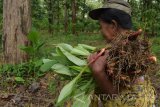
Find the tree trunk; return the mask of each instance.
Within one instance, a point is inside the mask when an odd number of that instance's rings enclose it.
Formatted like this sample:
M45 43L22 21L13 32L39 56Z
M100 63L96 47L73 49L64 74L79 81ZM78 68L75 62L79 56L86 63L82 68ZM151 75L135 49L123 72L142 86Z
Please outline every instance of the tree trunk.
M60 1L58 0L57 3L57 13L58 11L57 17L57 21L58 29L57 29L59 32L60 28L59 30L60 24Z
M76 35L76 28L75 30L76 24L76 0L72 0L72 33Z
M85 17L85 11L83 9L82 16L83 20ZM84 5L86 5L86 0L83 1Z
M64 7L65 5L64 10L65 8L64 13L64 31L67 32L68 30L68 11L67 6L68 8L67 4L67 0L65 0L65 4Z
M52 12L53 8L52 10L53 7L52 0L47 0L48 10L48 15L49 29L49 33L53 33L53 28L52 30L53 22L53 10Z
M4 59L5 63L14 64L20 63L27 60L28 59L28 55L24 52L21 50L20 50L19 46L25 46L29 44L29 42L27 38L27 34L29 33L31 26L31 17L30 4L30 0L4 0L3 7L3 43Z
M143 6L144 10L148 10L146 9L151 8L152 4L152 0L143 0Z

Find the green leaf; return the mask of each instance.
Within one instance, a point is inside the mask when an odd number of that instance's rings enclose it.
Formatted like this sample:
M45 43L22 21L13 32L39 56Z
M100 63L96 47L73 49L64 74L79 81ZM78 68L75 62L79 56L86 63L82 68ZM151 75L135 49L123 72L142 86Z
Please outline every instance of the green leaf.
M81 72L84 68L85 67L75 66L70 66L68 67L76 71ZM89 67L85 69L85 72L91 73L90 69L89 68Z
M87 64L88 63L84 60L82 60L77 57L66 51L61 47L58 48L61 50L61 51L67 58L69 60L75 64L79 66L83 66Z
M52 61L54 60L47 59L43 59L43 63L46 63Z
M71 62L63 55L59 55L55 53L52 53L53 59L60 63L64 65L68 65L71 64ZM74 63L72 63L72 64L73 64Z
M37 44L36 48L37 52L45 43L46 42L42 42L38 44Z
M57 53L52 53L50 54L54 57L59 56Z
M75 101L73 101L73 103L72 107L89 107L91 102L90 95L86 95L85 92L83 92L75 96L74 97Z
M71 45L63 43L59 44L58 43L58 47L61 47L67 51L70 52L73 48Z
M78 44L78 46L81 46L88 50L90 50L95 51L96 49L96 47L91 46L84 44Z
M69 70L70 69L65 66L61 64L55 64L51 67L56 73L65 75L72 76L72 72Z
M84 69L76 76L78 77L76 77L66 85L64 87L61 91L59 96L58 99L58 103L57 101L58 105L60 103L69 97L72 93L74 89L75 87L76 89L76 84L77 82L81 77L84 71L82 71L86 69L86 67L84 67Z
M60 94L58 98L57 104L61 103L63 101L69 97L73 91L75 87L76 81L77 83L78 78L74 78L73 80L68 83L68 84L64 86L60 93Z
M79 88L84 91L85 89L87 92L88 88L92 88L91 85L93 81L93 78L92 78L87 82L85 82L87 83Z
M57 61L53 60L48 62L47 62L43 64L40 68L40 70L44 72L50 70L51 69L53 65L57 63Z
M42 60L38 60L34 62L36 68L37 67L38 67L42 65L43 63L43 61Z
M33 54L34 52L34 48L31 46L20 46L20 49L24 51L29 54Z
M25 80L21 77L15 77L15 81L18 82L25 82Z
M77 55L86 56L90 55L90 53L84 51L74 48L71 52L71 54Z
M59 47L56 47L56 51L57 55L62 56L64 56L65 58L65 56L62 52Z
M75 47L75 48L84 52L89 55L90 55L90 52L81 46L79 46Z
M37 44L39 39L39 34L36 30L32 30L32 32L31 30L28 36L28 39L35 44Z

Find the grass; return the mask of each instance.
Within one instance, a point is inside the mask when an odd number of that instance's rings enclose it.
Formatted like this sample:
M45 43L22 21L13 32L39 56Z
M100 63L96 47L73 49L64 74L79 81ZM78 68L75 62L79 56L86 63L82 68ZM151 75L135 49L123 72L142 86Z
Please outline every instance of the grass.
M50 54L54 49L54 47L56 44L63 43L72 44L70 45L74 46L78 44L87 44L93 46L97 46L95 47L100 48L105 47L105 42L103 38L100 34L96 34L90 35L89 36L85 34L79 34L79 36L76 36L71 34L57 33L52 35L47 32L44 31L40 33L41 35L41 39L46 42L46 43L42 51L43 55L46 56Z
M95 45L97 45L93 43L97 42L101 42L100 43L103 41L104 43L104 41L101 35L100 34L96 34L90 35L89 36L84 34L80 34L77 36L71 34L57 33L53 35L49 34L45 32L44 32L41 33L41 34L46 36L42 36L42 39L46 39L48 43L50 43L55 44L64 42L67 43L74 45L79 44L77 43L82 43Z

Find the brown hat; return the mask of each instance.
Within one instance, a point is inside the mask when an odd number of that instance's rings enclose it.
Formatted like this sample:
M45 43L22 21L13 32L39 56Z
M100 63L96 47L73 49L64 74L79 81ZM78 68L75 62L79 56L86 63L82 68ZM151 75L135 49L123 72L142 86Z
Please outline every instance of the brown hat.
M100 8L90 11L89 14L90 17L95 20L98 20L100 15L102 14L103 10L109 9L110 8L117 9L123 11L131 16L132 9L131 8L130 4L127 2L123 0L106 0L102 8Z

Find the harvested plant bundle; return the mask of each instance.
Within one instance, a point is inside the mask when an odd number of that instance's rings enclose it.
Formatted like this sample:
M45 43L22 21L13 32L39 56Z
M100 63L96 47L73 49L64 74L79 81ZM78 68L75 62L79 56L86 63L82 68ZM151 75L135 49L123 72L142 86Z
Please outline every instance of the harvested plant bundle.
M125 86L127 86L132 82L139 76L144 75L149 72L152 72L156 70L156 57L155 57L151 54L150 47L148 40L138 37L138 35L140 35L142 31L140 29L140 31L127 34L128 35L119 35L115 38L113 43L111 43L111 47L102 49L94 60L88 63L87 63L86 59L91 53L96 52L96 48L94 47L83 44L78 44L78 46L74 47L70 46L72 45L62 43L62 44L57 44L55 53L51 53L53 57L52 60L48 59L43 60L44 64L41 68L42 71L46 71L51 69L58 74L65 80L69 81L69 83L62 89L57 102L60 104L67 100L72 99L73 103L72 107L89 107L90 101L90 96L94 90L95 88L95 83L88 65L92 63L99 57L103 54L105 50L109 50L109 55L106 60L107 60L106 69L106 73L110 78L113 82L113 84L118 86L121 84Z
M139 31L131 33L130 33L127 35L119 35L115 38L113 43L112 43L110 48L109 51L109 55L107 59L106 73L109 75L114 84L115 85L119 86L120 84L126 86L130 86L130 83L134 82L135 79L140 76L150 73L152 73L157 70L158 67L156 63L157 60L155 56L152 55L151 50L151 45L148 39L140 37L140 36L142 32L140 29Z
M94 47L83 44L78 44L78 46L74 47L70 46L72 45L62 43L62 44L57 44L55 53L52 53L53 58L52 59L54 60L46 59L43 60L44 64L44 65L41 66L41 70L44 71L50 70L51 69L56 73L60 75L65 80L69 81L70 82L66 85L64 87L61 91L57 103L60 104L68 99L70 99L75 100L72 106L73 107L77 107L77 105L79 105L78 107L88 107L90 103L90 96L94 89L95 85L95 83L92 76L92 73L89 68L87 62L87 56L96 51L96 48Z

